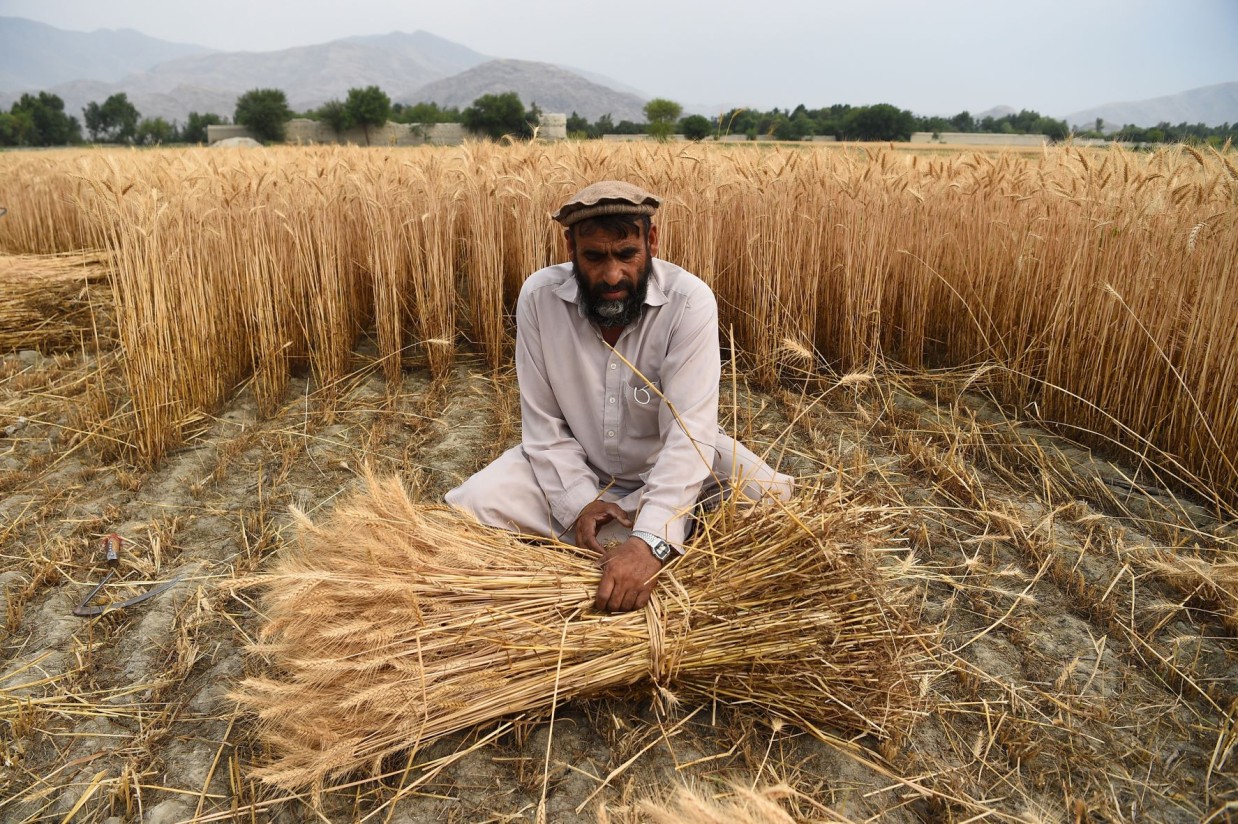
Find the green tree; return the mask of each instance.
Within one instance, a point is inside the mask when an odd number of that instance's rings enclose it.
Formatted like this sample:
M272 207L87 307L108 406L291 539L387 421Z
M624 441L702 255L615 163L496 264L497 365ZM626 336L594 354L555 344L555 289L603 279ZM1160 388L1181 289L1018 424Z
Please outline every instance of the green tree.
M370 145L370 129L383 127L391 115L391 99L376 84L363 88L353 88L349 90L344 108L348 118L351 123L362 127L365 136L366 146Z
M208 139L207 127L211 125L220 125L226 123L226 119L214 113L201 113L190 111L182 133L182 139L188 143L206 143Z
M719 119L719 124L722 135L741 134L755 134L760 113L749 109L735 108L721 115Z
M91 102L83 111L85 124L92 141L102 140L106 142L130 142L135 139L141 114L128 99L126 93L121 92L109 96L102 105Z
M689 115L681 120L678 127L687 139L695 141L700 141L710 136L713 132L713 123L707 118L701 115Z
M916 131L925 132L930 132L937 135L943 132L949 132L954 130L951 127L951 121L944 117L938 116L930 116L916 118Z
M168 121L161 117L143 119L138 125L135 131L134 142L139 145L158 145L171 142L175 137L175 129Z
M648 127L646 124L633 122L625 119L620 121L618 124L614 124L608 133L628 135L643 134L647 133Z
M1054 141L1060 141L1065 139L1069 133L1069 127L1064 120L1059 120L1047 117L1041 117L1033 125L1031 132L1038 134L1044 134Z
M574 110L566 119L566 131L569 138L578 140L587 139L592 139L598 136L593 127L587 119L577 114Z
M80 124L76 119L65 114L63 101L59 96L41 91L36 95L24 94L11 106L10 115L24 115L30 123L30 127L25 134L22 145L53 146L81 142Z
M780 140L797 141L810 137L815 134L816 122L800 106L790 118L783 117L774 127L773 132L775 137Z
M527 137L531 134L526 118L525 108L516 92L512 91L499 94L486 94L474 100L472 105L466 108L462 113L462 121L465 127L478 134L483 134L495 139L508 135Z
M845 126L848 137L863 141L908 141L915 124L915 118L909 111L901 110L891 104L877 104L870 106L853 109L847 116Z
M83 109L83 121L91 142L98 142L101 136L105 135L107 131L107 125L100 105L96 102L92 101Z
M347 107L344 102L334 99L325 103L314 112L315 119L330 126L336 135L338 137L353 124Z
M454 122L461 122L461 113L457 107L446 107L440 108L436 102L420 102L412 105L396 103L392 105L391 120L401 123L415 123L429 125L437 123Z
M30 141L34 128L33 120L28 113L23 112L15 113L6 113L0 112L0 146L12 146L27 145Z
M265 142L275 142L284 140L286 124L292 113L288 106L285 93L278 89L253 89L240 96L237 100L234 116L234 122L245 127L256 139Z
M645 103L644 112L648 126L648 133L657 139L663 141L667 140L670 136L676 123L682 114L682 106L674 101L662 98L655 98Z
M847 104L834 104L827 108L818 109L808 112L809 117L814 121L813 135L832 135L841 139L845 133L846 119L850 113L852 107Z

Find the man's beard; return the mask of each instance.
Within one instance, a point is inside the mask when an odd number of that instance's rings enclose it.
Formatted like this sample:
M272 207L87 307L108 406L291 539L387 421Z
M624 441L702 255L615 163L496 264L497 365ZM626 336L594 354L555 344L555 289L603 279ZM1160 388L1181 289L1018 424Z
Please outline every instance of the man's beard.
M628 293L624 298L615 300L605 299L600 295L604 284L599 282L592 290L580 273L575 257L573 257L573 273L579 288L582 302L588 317L603 328L624 327L638 320L643 311L649 278L652 272L653 264L652 257L647 254L645 270L640 274L637 284L626 282Z

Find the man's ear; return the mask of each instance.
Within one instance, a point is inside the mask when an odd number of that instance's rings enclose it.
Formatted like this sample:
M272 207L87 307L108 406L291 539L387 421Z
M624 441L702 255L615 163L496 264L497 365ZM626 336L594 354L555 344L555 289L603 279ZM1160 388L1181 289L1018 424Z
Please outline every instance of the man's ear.
M564 234L569 256L574 256L576 252L573 232L570 226L564 230Z
M651 224L648 231L648 243L651 256L657 257L658 253L658 226L655 224Z

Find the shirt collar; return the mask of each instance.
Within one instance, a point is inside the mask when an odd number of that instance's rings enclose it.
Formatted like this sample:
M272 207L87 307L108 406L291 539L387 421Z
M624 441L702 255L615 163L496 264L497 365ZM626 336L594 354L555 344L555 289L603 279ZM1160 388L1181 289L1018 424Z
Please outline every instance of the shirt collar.
M664 288L664 280L666 276L664 269L665 264L662 260L655 258L646 291L644 306L660 306L665 304L669 301ZM567 271L567 277L554 289L554 293L563 300L576 306L578 312L583 316L585 312L583 305L580 300L580 291L570 263L564 264Z

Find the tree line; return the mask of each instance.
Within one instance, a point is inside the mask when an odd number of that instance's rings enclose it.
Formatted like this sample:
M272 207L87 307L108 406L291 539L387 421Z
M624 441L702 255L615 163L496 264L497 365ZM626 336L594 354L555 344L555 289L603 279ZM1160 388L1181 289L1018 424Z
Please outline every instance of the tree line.
M951 117L920 116L886 103L863 106L839 104L812 110L803 105L788 110L735 108L713 119L697 114L684 116L680 103L657 97L644 105L644 121L621 120L616 124L608 113L591 122L573 111L566 120L570 139L595 139L604 134L647 134L662 140L677 132L694 141L737 135L795 141L824 136L846 141L907 141L913 132L951 133L1042 134L1057 142L1071 136L1104 138L1143 144L1167 142L1205 143L1219 147L1238 136L1238 124L1161 124L1147 128L1130 125L1105 133L1098 119L1094 129L1073 133L1066 122L1041 115L1034 110L977 118L965 110ZM266 143L283 141L288 120L298 115L328 124L337 135L359 128L367 145L374 131L389 122L428 125L454 122L479 135L526 139L536 134L542 113L535 102L526 108L516 91L482 95L466 108L442 107L433 102L395 103L377 85L349 89L344 99L334 99L306 112L293 112L282 89L253 89L237 98L232 120ZM184 125L161 117L144 118L123 92L85 106L81 120L68 114L60 97L46 91L21 95L7 113L0 111L0 146L48 146L84 143L83 124L90 142L141 145L207 142L207 126L229 123L220 114L190 112Z
M82 121L68 114L60 96L46 92L24 94L12 104L9 112L0 112L0 146L23 146L44 147L80 144L84 142L83 123L90 142L117 143L132 145L156 145L168 143L202 143L207 140L207 125L227 123L227 119L215 114L190 112L185 123L169 122L164 117L143 118L124 92L113 94L102 103L92 102L84 108Z

